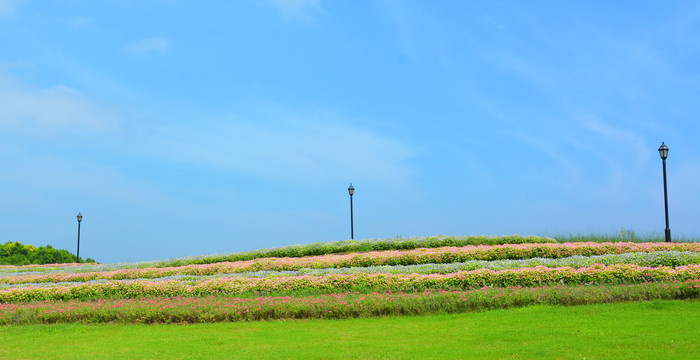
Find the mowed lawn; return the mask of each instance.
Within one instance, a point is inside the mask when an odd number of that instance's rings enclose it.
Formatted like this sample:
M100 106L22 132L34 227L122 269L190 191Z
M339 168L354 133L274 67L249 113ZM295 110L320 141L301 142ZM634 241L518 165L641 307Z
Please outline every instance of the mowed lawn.
M608 304L568 307L532 307L467 314L342 320L306 320L185 325L83 325L77 324L0 327L0 359L211 359L220 358L243 359L492 359L500 358L549 359L694 359L700 354L700 301L653 301L637 303Z

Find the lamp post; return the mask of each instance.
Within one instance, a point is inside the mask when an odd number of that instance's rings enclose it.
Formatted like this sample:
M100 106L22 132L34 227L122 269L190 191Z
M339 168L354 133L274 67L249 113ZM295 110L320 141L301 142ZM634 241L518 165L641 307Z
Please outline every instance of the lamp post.
M666 159L668 155L669 148L662 141L662 145L658 148L663 165L663 176L664 192L665 214L665 221L666 225L665 232L665 242L671 242L671 237L669 225L668 207L667 190L666 164Z
M79 263L80 261L79 254L80 236L80 225L83 217L81 213L79 212L77 216L78 226L78 232L77 251L77 258L76 262Z
M350 185L348 189L348 192L350 196L350 210L351 230L351 240L354 239L353 226L353 198L354 190L355 190L351 182Z

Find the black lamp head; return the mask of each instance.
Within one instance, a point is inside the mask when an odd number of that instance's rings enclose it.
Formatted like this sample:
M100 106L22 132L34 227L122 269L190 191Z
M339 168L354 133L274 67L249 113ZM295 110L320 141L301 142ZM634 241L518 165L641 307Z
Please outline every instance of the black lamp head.
M660 154L660 157L664 160L668 157L668 153L669 149L662 141L662 145L661 145L658 150Z

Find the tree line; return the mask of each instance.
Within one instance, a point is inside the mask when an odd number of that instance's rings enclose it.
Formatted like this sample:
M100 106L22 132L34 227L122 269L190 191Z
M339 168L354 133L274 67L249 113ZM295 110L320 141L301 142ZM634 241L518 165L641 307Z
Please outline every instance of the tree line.
M38 247L29 244L25 245L19 242L15 242L8 241L4 245L0 245L0 265L19 265L42 264L65 263L76 263L76 255L72 254L64 249L56 249L49 245ZM93 263L96 261L90 258L84 259L80 258L80 262L88 262Z

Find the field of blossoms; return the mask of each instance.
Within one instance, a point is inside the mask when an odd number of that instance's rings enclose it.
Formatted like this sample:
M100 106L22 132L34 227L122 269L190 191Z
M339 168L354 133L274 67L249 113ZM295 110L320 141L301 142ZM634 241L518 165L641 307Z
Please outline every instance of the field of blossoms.
M700 299L700 243L668 243L592 242L558 243L551 238L512 235L499 237L445 237L350 241L303 245L241 253L204 256L149 262L112 264L77 264L14 266L0 266L0 325L68 322L99 323L191 323L306 318L339 318L469 312L540 304L570 305L662 299Z

